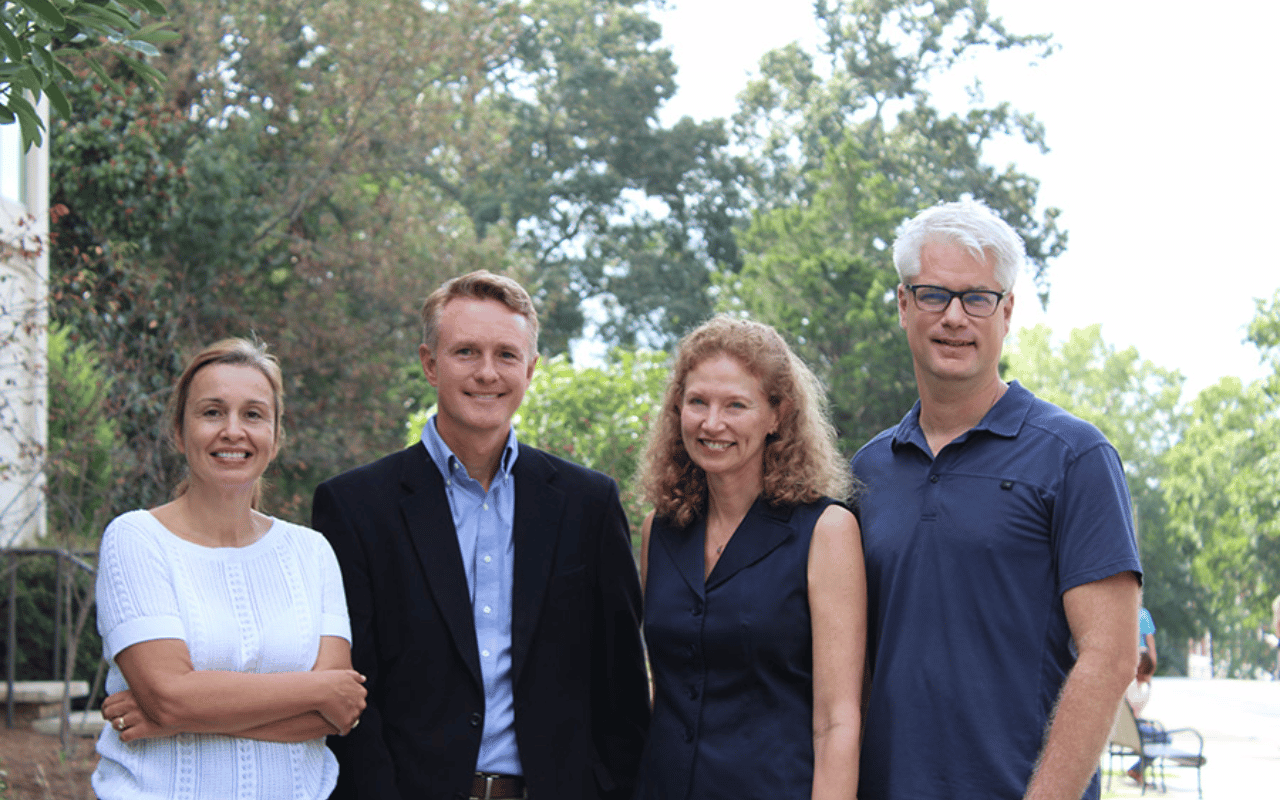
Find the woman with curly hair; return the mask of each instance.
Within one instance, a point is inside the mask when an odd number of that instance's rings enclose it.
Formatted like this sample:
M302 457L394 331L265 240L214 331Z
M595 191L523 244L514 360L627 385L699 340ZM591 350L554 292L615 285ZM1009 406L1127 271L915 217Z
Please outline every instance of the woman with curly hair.
M854 798L857 786L860 702L866 631L866 589L859 530L855 517L838 501L851 495L851 474L838 452L819 382L771 326L720 315L694 330L680 343L662 405L651 432L639 477L643 493L654 509L642 526L641 572L645 587L645 632L654 679L654 710L636 796L641 800L701 798Z

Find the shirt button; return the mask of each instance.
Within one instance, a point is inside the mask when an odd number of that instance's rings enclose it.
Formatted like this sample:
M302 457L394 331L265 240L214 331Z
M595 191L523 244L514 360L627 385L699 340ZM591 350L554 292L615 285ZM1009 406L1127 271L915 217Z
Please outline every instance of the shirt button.
M935 474L930 476L929 481L934 484L938 483L940 479L938 475Z
M487 614L491 613L491 607L487 605L483 607L483 611L486 615Z
M486 554L483 558L484 563L490 563L492 560L491 556L487 555Z
M484 510L488 510L489 508L489 506L487 502L486 502L482 504L482 506Z

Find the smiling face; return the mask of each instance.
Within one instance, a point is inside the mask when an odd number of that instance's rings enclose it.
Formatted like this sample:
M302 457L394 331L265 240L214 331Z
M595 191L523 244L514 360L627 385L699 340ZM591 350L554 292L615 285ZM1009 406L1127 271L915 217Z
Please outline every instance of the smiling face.
M973 317L965 312L959 298L954 298L943 312L927 312L918 308L910 293L898 285L899 324L906 332L913 359L917 380L923 390L962 386L968 390L977 391L999 380L998 365L1004 339L1008 332L1013 304L1012 293L1003 298L993 315L985 318ZM921 248L920 271L910 282L944 287L954 291L973 289L1003 291L994 275L993 267L976 258L961 246L947 242L928 242Z
M692 460L710 477L754 482L759 488L763 486L763 454L766 437L777 430L779 415L763 391L760 380L749 372L739 361L727 355L709 357L691 369L686 377L680 412L681 441Z
M277 453L278 429L274 412L276 401L271 383L261 371L251 365L213 364L202 368L192 377L181 419L181 427L175 437L178 450L187 457L192 487L203 484L251 489Z
M419 347L424 373L438 392L437 430L453 451L489 446L507 435L512 417L518 408L531 379L538 358L532 350L531 333L527 319L497 300L460 297L449 301L440 312L436 345L434 352L425 344Z

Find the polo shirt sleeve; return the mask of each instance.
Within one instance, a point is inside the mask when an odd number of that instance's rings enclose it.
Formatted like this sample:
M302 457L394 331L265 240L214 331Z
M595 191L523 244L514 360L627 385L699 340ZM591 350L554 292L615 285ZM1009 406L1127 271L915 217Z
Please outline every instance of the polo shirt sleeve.
M1121 462L1114 448L1104 441L1085 450L1066 465L1062 484L1054 505L1052 520L1053 547L1057 565L1058 593L1062 594L1077 586L1096 581L1127 571L1133 571L1140 582L1142 577L1135 536L1130 499Z

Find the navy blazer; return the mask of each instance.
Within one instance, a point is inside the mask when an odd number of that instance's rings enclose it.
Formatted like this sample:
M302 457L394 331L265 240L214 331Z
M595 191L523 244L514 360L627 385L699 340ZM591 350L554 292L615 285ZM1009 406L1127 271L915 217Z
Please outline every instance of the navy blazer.
M368 706L358 727L345 737L329 738L341 769L334 798L410 799L463 798L468 794L479 750L485 704L471 602L443 478L420 443L325 482L315 490L312 525L331 542L341 566L353 632L353 666L367 677ZM512 663L516 736L530 800L626 798L631 794L648 723L648 688L639 629L641 598L627 524L613 479L522 444L514 469L515 491Z

